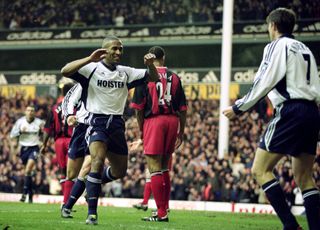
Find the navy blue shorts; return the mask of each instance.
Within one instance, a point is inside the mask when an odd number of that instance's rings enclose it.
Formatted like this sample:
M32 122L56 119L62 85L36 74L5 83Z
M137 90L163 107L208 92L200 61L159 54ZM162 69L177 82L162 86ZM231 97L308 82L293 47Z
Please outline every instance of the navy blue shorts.
M89 154L88 144L87 143L85 138L87 129L90 126L80 123L74 128L73 133L70 142L68 152L68 157L71 159L82 158Z
M289 100L280 105L275 108L274 117L270 122L262 138L261 138L259 147L269 152L283 154L287 154L295 157L301 153L306 153L314 155L316 154L317 141L320 127L320 117L319 110L316 103L311 101L296 99L298 100Z
M128 150L127 143L125 137L125 123L121 115L108 115L94 114L90 121L90 125L89 130L87 133L89 136L88 140L90 144L95 141L101 141L106 143L108 151L110 151L116 154L123 155L128 155Z
M24 165L26 165L28 160L31 159L35 161L37 161L37 160L39 156L39 147L38 145L36 146L22 146L20 150L20 157Z

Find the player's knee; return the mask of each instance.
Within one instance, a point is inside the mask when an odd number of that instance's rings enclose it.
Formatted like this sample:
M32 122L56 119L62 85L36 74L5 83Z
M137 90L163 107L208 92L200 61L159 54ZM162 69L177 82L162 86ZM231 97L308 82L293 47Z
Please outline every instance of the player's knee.
M101 172L103 169L104 162L103 160L99 158L94 158L96 159L92 159L91 165L92 171L97 172Z
M87 166L83 168L82 169L80 173L80 174L84 176L88 174L89 173L91 168L89 164L88 166Z
M67 178L68 180L72 180L76 178L77 176L75 172L71 170L68 170L67 173Z
M254 178L258 181L260 181L263 177L264 176L264 172L258 167L253 166L251 170L251 172Z
M299 174L294 174L294 179L297 185L300 189L302 191L306 190L306 189L314 187L314 183L312 178L312 174L310 172L310 176L309 174L303 174L305 175Z

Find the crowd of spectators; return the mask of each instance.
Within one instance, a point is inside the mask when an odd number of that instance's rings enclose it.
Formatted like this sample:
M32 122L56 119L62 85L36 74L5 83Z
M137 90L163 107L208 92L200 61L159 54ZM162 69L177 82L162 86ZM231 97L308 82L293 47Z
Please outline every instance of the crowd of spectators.
M266 199L257 183L252 177L251 170L255 150L261 133L266 126L267 117L263 105L249 113L245 113L237 119L231 122L229 152L223 159L219 159L217 150L219 111L219 105L217 100L189 100L187 121L183 145L174 153L171 174L172 182L171 199L176 200L205 201L241 202L254 203L267 203ZM9 133L15 120L22 116L28 104L35 104L37 112L37 116L45 120L48 109L54 102L53 98L36 97L37 99L26 99L18 94L12 98L6 98L0 95L0 192L21 193L23 184L23 168L20 158L15 155L17 150L13 149L9 137ZM122 179L103 186L102 196L134 198L142 197L145 177L146 162L141 151L136 153L130 153L127 175ZM35 180L35 192L42 194L61 194L61 189L58 182L58 167L55 156L52 139L47 152L42 155L37 165ZM301 204L301 193L297 189L293 178L291 165L289 157L284 157L282 161L277 165L275 173L284 189L289 203L294 204ZM138 127L132 110L126 109L127 142L135 141L140 135ZM319 188L320 186L320 145L317 151L317 157L314 167L314 177Z
M140 24L147 24L194 23L210 23L222 21L223 4L223 0L134 0L128 1L106 0L66 0L62 1L56 0L40 0L36 1L30 0L2 0L0 3L0 27L12 29L26 28L45 27L53 28L60 27L107 26L118 26ZM311 0L279 0L275 1L243 0L234 0L234 20L238 21L253 20L264 20L267 14L272 10L278 7L287 7L292 9L297 13L298 19L316 18L320 18L320 2Z

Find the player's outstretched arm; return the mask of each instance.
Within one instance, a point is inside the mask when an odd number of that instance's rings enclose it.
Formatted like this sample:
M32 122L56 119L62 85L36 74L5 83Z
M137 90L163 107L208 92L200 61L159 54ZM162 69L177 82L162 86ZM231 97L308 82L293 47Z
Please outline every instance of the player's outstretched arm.
M90 56L80 59L76 60L66 64L61 70L61 74L66 77L69 77L75 73L82 67L92 62L98 62L106 57L107 51L106 49L102 49L102 48L94 51Z
M225 115L228 119L232 119L236 117L236 114L233 109L232 106L230 106L228 107L222 111L223 115Z

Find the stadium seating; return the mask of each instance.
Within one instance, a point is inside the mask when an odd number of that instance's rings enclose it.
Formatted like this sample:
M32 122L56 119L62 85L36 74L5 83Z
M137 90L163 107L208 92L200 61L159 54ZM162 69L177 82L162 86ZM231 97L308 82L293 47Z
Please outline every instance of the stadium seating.
M263 120L267 120L263 106L257 107L257 112L246 113L233 122L230 132L230 152L222 159L218 159L217 151L219 106L218 101L196 100L188 102L189 109L187 119L185 141L181 148L174 154L171 174L173 183L172 184L171 199L178 200L232 201L239 202L262 203L266 202L264 196L256 182L252 177L250 170L258 140L262 131L265 127ZM37 117L45 118L49 107L53 102L53 98L38 98L34 100L23 98L20 94L10 98L0 97L0 192L22 192L23 171L20 159L15 156L15 152L10 145L9 134L11 128L16 119L21 116L27 104L33 103L37 107ZM130 154L129 166L127 176L120 182L109 183L103 187L103 196L108 196L134 198L142 197L143 185L145 181L144 172L146 165L142 152ZM60 194L60 188L57 182L58 168L54 153L54 146L52 141L47 152L37 164L36 184L35 192L42 194ZM294 190L296 186L293 179L291 165L287 156L277 166L276 174L285 190L288 199L293 205L295 200L295 194ZM139 136L139 130L131 109L127 109L127 139L129 143ZM314 165L314 178L320 187L320 146L317 150L317 159Z
M110 26L115 25L117 26L139 24L162 23L184 23L213 22L222 20L222 0L201 0L197 1L185 0L177 0L179 1L167 0L160 1L154 0L148 1L144 0L128 1L126 2L113 0L103 1L94 0L80 1L71 1L73 0L60 1L56 0L48 1L17 0L15 1L7 1L6 6L6 10L0 11L0 18L4 19L0 23L0 27L15 29L23 28L46 27L54 28L57 27L67 27L71 26L75 27L88 26ZM267 14L273 9L277 7L288 7L293 9L298 15L298 19L315 18L320 18L320 2L310 0L298 1L275 1L240 0L235 1L234 18L237 21L252 20L264 20Z

